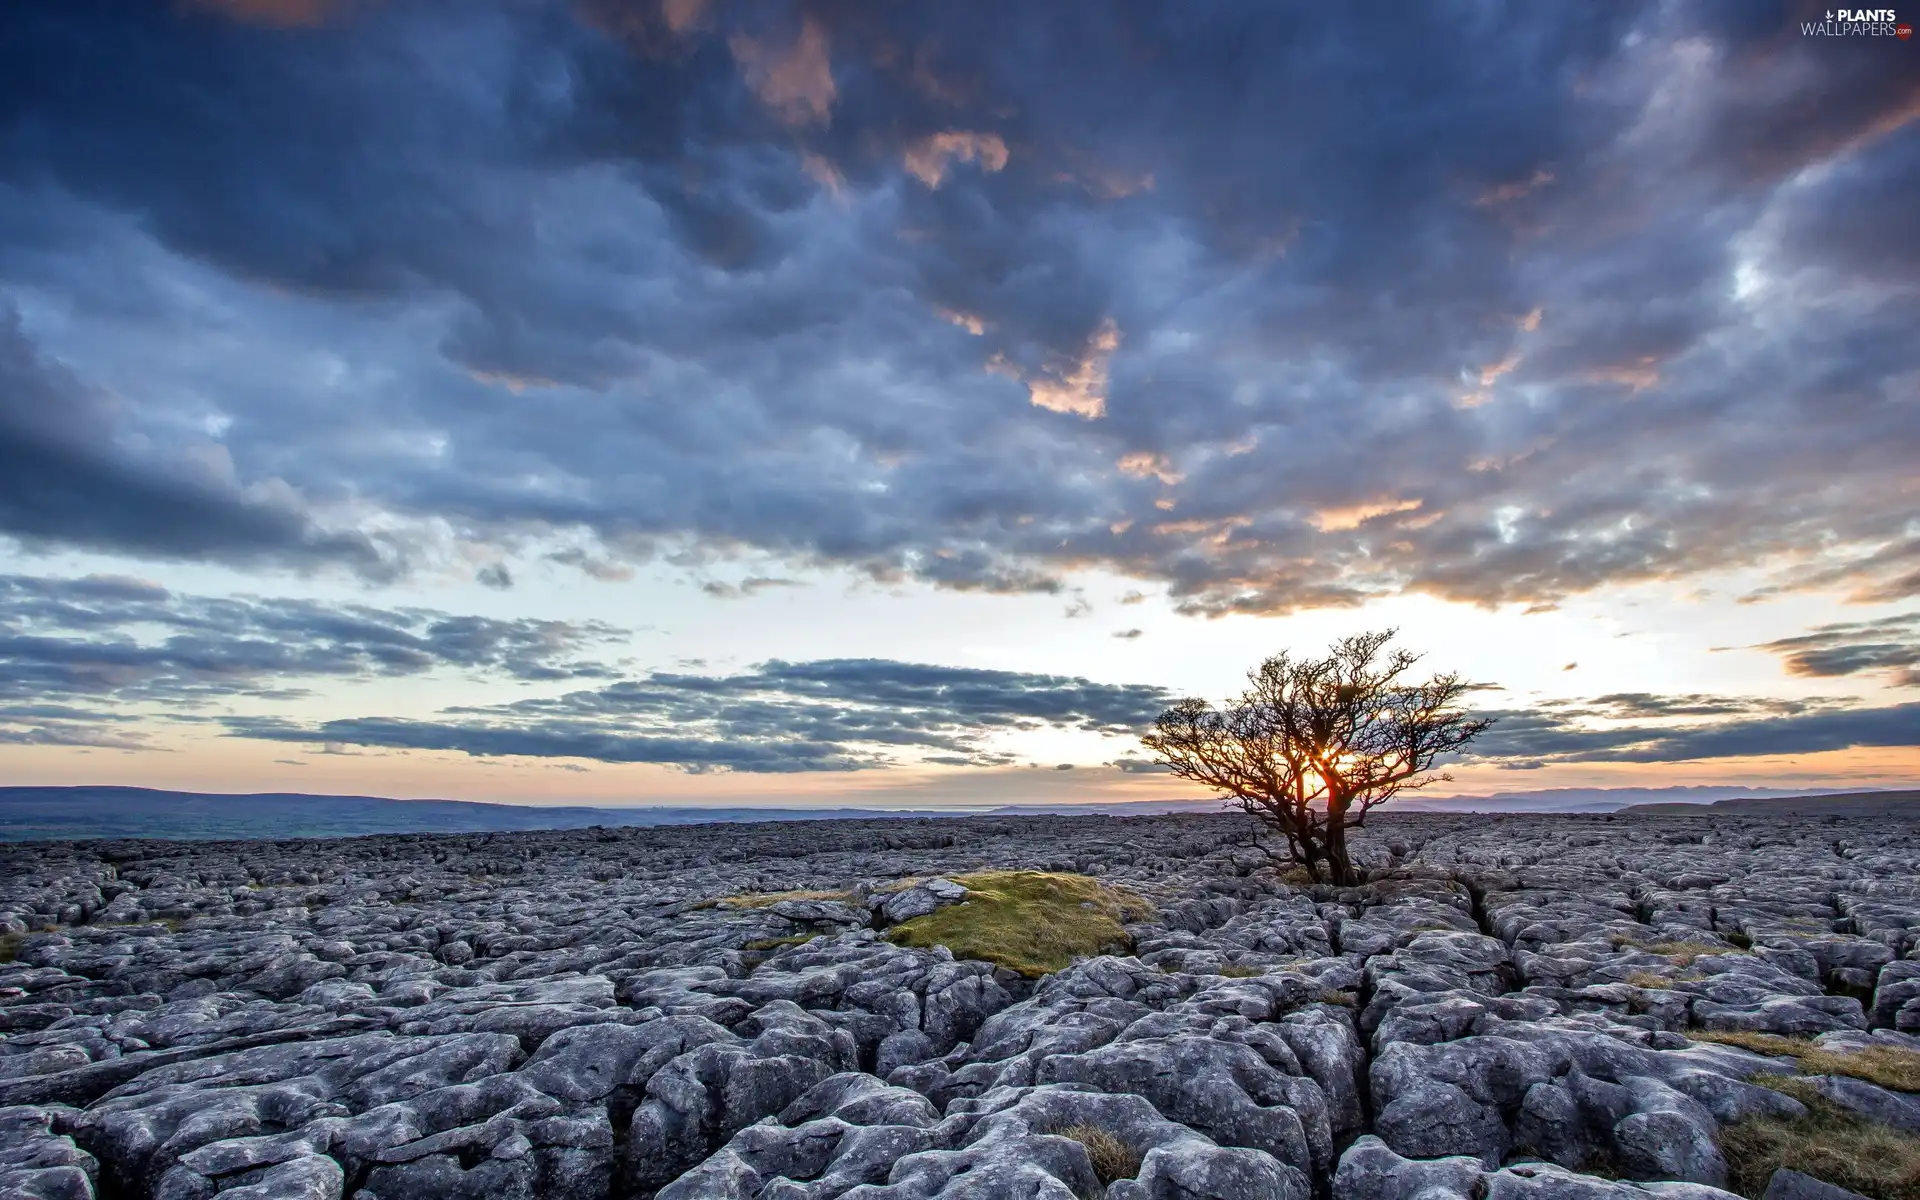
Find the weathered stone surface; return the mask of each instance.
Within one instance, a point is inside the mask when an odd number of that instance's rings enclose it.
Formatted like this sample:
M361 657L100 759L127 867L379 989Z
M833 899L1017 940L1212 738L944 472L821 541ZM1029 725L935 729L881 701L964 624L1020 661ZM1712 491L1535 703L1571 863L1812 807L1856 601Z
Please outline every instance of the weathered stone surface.
M1780 1168L1771 1176L1761 1200L1866 1200L1859 1194L1790 1169Z
M1805 1110L1752 1076L1795 1073L1795 1061L1688 1038L1704 1029L1814 1035L1823 1051L1920 1047L1920 830L1899 820L1868 828L1746 820L1381 816L1357 844L1374 874L1363 888L1293 887L1243 847L1237 818L967 818L207 845L127 842L0 847L0 930L23 935L0 970L0 1196L234 1197L873 1200L1102 1196L1107 1200L1351 1197L1710 1200L1727 1178L1715 1137L1726 1123ZM888 926L968 899L956 877L983 866L1088 872L1140 891L1158 913L1129 927L1134 953L1087 958L1041 981L885 939ZM1810 1085L1861 1118L1920 1133L1920 1099L1837 1073ZM1102 1185L1073 1126L1103 1128L1139 1159L1135 1175ZM736 906L725 897L785 891L845 896ZM1781 1173L1781 1196L1823 1196L1822 1185ZM1580 1174L1604 1162L1627 1179Z

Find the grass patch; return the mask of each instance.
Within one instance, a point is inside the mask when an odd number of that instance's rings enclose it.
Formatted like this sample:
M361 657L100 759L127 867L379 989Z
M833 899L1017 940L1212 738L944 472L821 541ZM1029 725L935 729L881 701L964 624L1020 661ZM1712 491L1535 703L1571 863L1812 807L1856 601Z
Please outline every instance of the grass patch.
M1632 948L1665 957L1677 966L1689 966L1702 957L1725 954L1744 954L1749 952L1743 947L1696 941L1671 941L1655 943L1643 943L1629 935L1615 933L1609 937L1610 944L1617 950Z
M1064 969L1076 957L1130 949L1130 942L1121 923L1152 913L1151 905L1135 894L1082 875L1025 871L993 871L958 877L956 881L970 890L967 900L894 926L887 935L896 944L924 949L943 944L957 957L992 962L1032 979Z
M1841 1052L1812 1048L1798 1056L1802 1071L1809 1074L1846 1075L1887 1088L1904 1092L1920 1092L1920 1051L1891 1046L1873 1046L1859 1051Z
M1804 1088L1789 1091L1808 1106L1808 1115L1793 1120L1759 1116L1721 1128L1718 1141L1728 1163L1731 1189L1750 1200L1761 1198L1774 1171L1785 1166L1877 1200L1920 1200L1920 1137L1861 1120Z
M1683 972L1672 975L1663 975L1653 972L1641 970L1632 972L1625 978L1624 983L1637 988L1659 990L1671 990L1675 984L1700 981L1705 977L1698 974Z
M1920 1051L1902 1047L1877 1045L1856 1051L1833 1051L1813 1046L1811 1039L1750 1032L1689 1031L1686 1035L1694 1040L1734 1045L1763 1054L1794 1057L1801 1073L1812 1075L1844 1075L1900 1092L1920 1092Z
M1659 942L1645 947L1648 952L1664 956L1678 966L1689 966L1699 958L1723 954L1743 954L1747 951L1723 945L1692 941Z
M765 908L784 901L817 901L850 902L854 899L852 893L844 891L798 890L794 891L767 893L748 893L724 897L712 902L715 906L736 909L750 909Z
M1079 1142L1086 1150L1095 1174L1103 1186L1120 1179L1136 1178L1141 1166L1141 1156L1124 1141L1107 1130L1096 1125L1081 1123L1058 1130L1057 1135Z
M1228 965L1221 968L1217 974L1224 977L1235 978L1247 978L1260 976L1266 973L1263 967L1244 965Z
M754 939L743 944L740 950L751 953L771 952L790 946L803 944L814 939L818 934L804 934L778 938Z
M1357 1007L1358 1001L1357 997L1349 992L1332 989L1322 990L1319 996L1320 1003L1349 1007Z
M1788 1055L1796 1056L1810 1048L1810 1040L1760 1032L1690 1030L1685 1033L1691 1040L1731 1045L1763 1054L1777 1056Z
M60 927L51 923L24 933L11 933L0 936L0 963L14 962L27 937L37 934L57 933Z
M1753 939L1749 934L1738 931L1731 931L1722 935L1729 943L1742 950L1750 950L1753 944Z

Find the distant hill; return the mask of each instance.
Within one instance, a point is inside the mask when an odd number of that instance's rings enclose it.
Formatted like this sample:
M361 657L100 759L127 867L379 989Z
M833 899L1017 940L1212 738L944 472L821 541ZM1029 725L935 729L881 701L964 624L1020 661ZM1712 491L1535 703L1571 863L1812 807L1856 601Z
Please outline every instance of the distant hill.
M1823 794L1831 789L1778 789L1743 787L1732 785L1679 785L1654 788L1556 788L1473 796L1428 797L1416 796L1394 802L1395 811L1502 813L1509 812L1609 813L1644 805L1668 805L1684 812L1698 809L1715 802L1737 798L1771 797L1791 799Z
M343 837L377 834L494 832L575 828L863 818L929 819L946 816L1095 815L1130 817L1223 812L1219 799L1049 803L931 809L872 809L848 807L534 806L447 800L283 793L205 793L116 786L0 786L0 841L148 838L183 840ZM1794 805L1818 804L1818 812L1880 814L1920 800L1920 790L1855 793L1781 792L1720 786L1611 789L1550 789L1489 795L1405 799L1382 811L1396 813L1558 813L1705 814L1799 811Z
M1760 816L1809 815L1865 817L1870 816L1904 816L1920 818L1920 789L1845 793L1827 793L1794 797L1740 797L1721 800L1705 805L1681 803L1658 803L1635 805L1620 810L1622 815L1645 816L1699 815L1704 816L1742 815Z
M619 826L648 826L718 822L881 817L926 817L928 813L854 809L532 806L444 800L408 800L376 797L279 793L237 794L184 792L130 787L0 787L0 841L154 838L189 840L333 837L375 834L485 832Z

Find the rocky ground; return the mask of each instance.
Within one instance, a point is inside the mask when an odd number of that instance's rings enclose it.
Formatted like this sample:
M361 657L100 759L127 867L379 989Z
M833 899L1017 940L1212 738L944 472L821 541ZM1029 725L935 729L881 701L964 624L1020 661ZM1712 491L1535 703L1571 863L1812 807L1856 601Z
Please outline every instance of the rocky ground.
M1 845L0 1197L620 1198L899 1199L930 1197L1377 1198L1720 1198L1750 1164L1728 1161L1729 1130L1810 1120L1808 1105L1900 1139L1920 1134L1920 1099L1849 1063L1907 1063L1920 1036L1920 823L1510 816L1385 818L1361 842L1374 882L1355 890L1291 885L1240 842L1238 818L977 818L196 844L137 841ZM1084 873L1146 896L1158 914L1129 926L1133 954L1092 957L1040 979L887 941L888 923L965 897L945 884L886 891L902 877L950 879L986 867ZM716 899L802 889L848 894L739 908ZM1795 1037L1763 1054L1710 1037L1744 1031ZM1819 1196L1821 1184L1781 1171L1769 1196Z

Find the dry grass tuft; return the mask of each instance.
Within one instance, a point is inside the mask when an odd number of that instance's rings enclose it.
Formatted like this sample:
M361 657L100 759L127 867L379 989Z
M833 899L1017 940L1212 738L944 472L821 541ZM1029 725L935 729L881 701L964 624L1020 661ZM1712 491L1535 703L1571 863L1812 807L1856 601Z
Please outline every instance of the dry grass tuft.
M1134 1178L1140 1170L1141 1156L1125 1142L1107 1130L1098 1126L1082 1123L1059 1130L1057 1135L1079 1142L1086 1150L1095 1173L1102 1185L1108 1185L1117 1180Z
M0 936L0 963L9 963L14 961L25 939L25 934L11 933Z
M1688 1031L1687 1036L1694 1040L1734 1045L1763 1054L1794 1057L1799 1072L1809 1075L1841 1075L1859 1079L1890 1089L1905 1092L1920 1092L1920 1051L1902 1047L1877 1045L1856 1051L1837 1051L1815 1047L1809 1038L1740 1031Z
M749 940L741 946L741 950L752 953L776 951L785 947L803 944L814 939L818 934L804 934L786 937Z
M1633 936L1622 933L1612 933L1607 939L1615 950L1634 949L1666 957L1677 966L1689 966L1702 957L1727 954L1745 954L1749 952L1745 947L1698 941L1671 941L1655 943L1643 943Z
M1683 971L1668 975L1643 970L1630 973L1623 981L1632 986L1644 989L1671 990L1675 984L1700 981L1707 977L1700 974Z
M1775 1056L1790 1055L1796 1057L1810 1048L1810 1040L1760 1032L1732 1031L1688 1030L1685 1035L1692 1040L1737 1046L1757 1053Z
M1762 1116L1723 1127L1718 1140L1729 1167L1731 1189L1751 1200L1761 1197L1774 1171L1785 1166L1877 1200L1920 1200L1920 1138L1880 1125L1862 1121L1813 1093L1811 1087L1780 1087L1808 1106L1807 1116L1790 1120Z
M1122 923L1151 914L1153 908L1138 895L1083 875L1026 871L992 871L956 878L970 893L966 900L894 926L886 935L897 944L921 948L946 945L956 957L992 962L1033 979L1063 969L1076 957L1131 949Z
M1266 973L1263 967L1248 965L1228 965L1223 967L1217 972L1220 976L1235 978L1247 978L1260 976Z
M798 890L793 891L770 893L747 893L720 898L712 903L718 906L733 909L747 909L764 908L783 901L823 901L850 902L854 899L852 893L843 891Z
M1807 1074L1846 1075L1883 1087L1904 1092L1920 1092L1920 1051L1894 1046L1873 1046L1859 1051L1841 1052L1812 1048L1799 1056L1801 1070Z
M1358 999L1354 994L1334 989L1326 989L1319 994L1319 1002L1344 1007L1358 1007Z
M1650 953L1661 955L1678 966L1689 966L1702 957L1725 954L1744 954L1749 952L1730 946L1692 941L1660 942L1644 947Z

